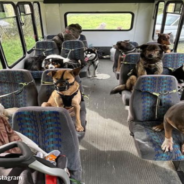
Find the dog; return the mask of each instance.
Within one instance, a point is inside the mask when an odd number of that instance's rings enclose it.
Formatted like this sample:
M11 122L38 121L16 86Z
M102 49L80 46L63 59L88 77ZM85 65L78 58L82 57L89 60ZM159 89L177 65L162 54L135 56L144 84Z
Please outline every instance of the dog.
M161 146L162 150L166 151L165 152L174 150L173 149L173 144L172 131L174 128L178 130L182 133L184 133L184 118L183 114L184 110L184 101L182 101L178 103L169 108L169 109L166 113L164 117L164 123L163 121L165 133L165 137L164 141ZM184 143L182 143L181 147L181 151L184 155Z
M114 94L119 93L124 90L127 90L132 91L134 86L135 86L138 76L139 77L143 75L152 74L162 74L163 70L163 62L162 64L163 50L164 52L162 45L148 44L143 44L143 45L136 47L141 49L140 58L140 59L133 69L128 73L129 77L125 84L120 85L111 90L110 94Z
M184 83L184 63L183 65L176 69L171 72L171 76L172 74L175 78L176 76L176 78L178 82L178 83L182 84L180 83Z
M58 107L63 107L70 110L69 111L70 113L73 109L75 111L76 121L75 125L78 132L84 131L84 129L81 124L80 115L80 108L81 96L80 87L79 83L75 80L75 76L76 76L79 74L80 68L75 68L77 69L69 70L64 70L50 71L48 74L48 76L52 76L55 88L55 89L52 93L48 101L41 104L43 105L40 106L45 107L49 106Z
M32 71L40 71L44 69L42 65L42 63L46 56L33 56L35 57L30 57L25 59L24 65L24 69L26 69Z
M88 77L91 77L90 66L93 65L93 77L96 77L97 75L97 70L99 62L99 58L98 56L97 49L93 48L92 50L92 48L88 48L88 49L84 51L84 55L85 59L84 59L88 64L88 70L87 68L88 72Z
M168 45L172 45L171 44L170 40L171 36L172 33L168 33L166 34L162 33L158 33L158 37L157 42L158 43L162 45L163 45L164 52L166 53L170 53L171 51L171 50Z
M124 59L126 55L127 54L132 53L137 51L135 46L132 44L131 44L129 40L125 40L123 41L118 41L114 47L116 49L120 51L120 55L117 62L115 61L113 68L117 68L116 71L118 72L120 71L121 63Z

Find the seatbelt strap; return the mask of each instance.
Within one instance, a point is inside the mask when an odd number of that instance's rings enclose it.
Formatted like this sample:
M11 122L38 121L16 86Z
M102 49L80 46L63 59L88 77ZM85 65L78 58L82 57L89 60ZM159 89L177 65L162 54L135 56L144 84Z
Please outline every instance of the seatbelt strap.
M156 92L144 91L136 89L134 89L142 92L145 92L153 95L156 96L157 100L156 98L156 102L155 117L157 120L158 116L158 108L161 101L160 96L164 95L168 95L169 94L178 92L176 89L171 91L164 92L158 93Z
M0 95L0 98L6 97L11 95L16 94L17 95L23 91L24 87L29 85L30 83L35 82L33 80L29 82L25 82L19 83L18 84L23 86L19 89L10 93L4 94L5 95ZM12 83L10 82L4 82L7 83Z

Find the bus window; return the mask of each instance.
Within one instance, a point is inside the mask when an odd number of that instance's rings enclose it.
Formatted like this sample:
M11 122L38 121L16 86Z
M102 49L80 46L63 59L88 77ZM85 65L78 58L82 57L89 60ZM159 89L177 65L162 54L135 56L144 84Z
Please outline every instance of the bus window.
M42 21L41 17L40 6L38 2L34 2L33 4L34 10L34 14L36 25L38 37L38 40L42 40L43 38L43 32Z
M153 40L157 40L158 36L158 32L159 34L161 30L161 27L163 16L164 7L165 3L163 2L160 2L157 4L156 15L155 21L156 19L154 29Z
M35 45L36 39L35 33L33 25L33 18L32 7L31 9L32 4L28 3L21 2L17 4L19 15L22 27L24 37L26 45L27 51L31 50Z
M17 61L21 58L23 57L24 53L21 41L18 27L15 10L13 4L9 3L0 3L0 39L2 47L5 57L6 61L8 66L11 66Z
M172 43L170 47L171 48L173 48L175 39L177 35L178 29L179 24L181 16L181 12L183 4L184 3L178 2L180 3L168 3L166 11L166 18L164 27L164 31L162 32L167 33L171 33L171 37Z
M82 26L82 30L88 30L92 31L105 30L117 31L118 30L127 31L132 29L133 24L133 20L134 14L130 12L103 12L105 13L100 12L96 13L97 12L81 12L67 12L65 15L65 26L67 26L73 23L73 24L77 23L81 25Z

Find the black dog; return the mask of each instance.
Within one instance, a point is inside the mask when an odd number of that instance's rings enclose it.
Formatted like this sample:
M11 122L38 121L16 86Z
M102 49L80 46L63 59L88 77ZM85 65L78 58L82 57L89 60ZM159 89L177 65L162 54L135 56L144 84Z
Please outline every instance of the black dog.
M175 76L179 84L180 83L184 83L184 63L182 66L178 68L173 71L172 71L171 75Z
M97 70L99 62L99 58L98 56L97 49L93 48L94 49L89 48L88 49L84 51L84 54L85 60L88 64L88 76L91 77L90 68L91 65L93 65L93 77L96 77L97 75Z
M32 71L40 71L44 69L42 66L42 63L46 56L37 56L33 57L30 57L25 59L24 65L24 69L26 69Z

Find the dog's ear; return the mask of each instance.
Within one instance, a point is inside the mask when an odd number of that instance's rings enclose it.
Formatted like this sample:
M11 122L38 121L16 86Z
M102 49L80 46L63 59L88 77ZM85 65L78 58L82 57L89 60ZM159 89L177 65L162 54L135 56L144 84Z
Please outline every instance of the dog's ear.
M47 75L53 77L56 73L56 71L49 71L51 72L47 73Z
M148 46L148 44L145 44L138 46L135 48L140 48L142 50L146 49Z
M73 69L70 73L75 76L77 76L79 73L81 69L82 68L77 68Z
M172 33L167 33L167 35L171 35L173 33L171 32Z

